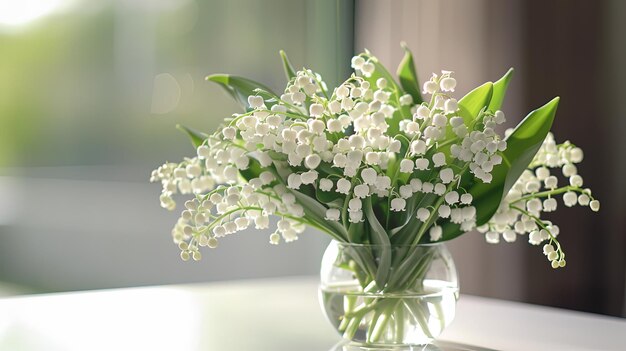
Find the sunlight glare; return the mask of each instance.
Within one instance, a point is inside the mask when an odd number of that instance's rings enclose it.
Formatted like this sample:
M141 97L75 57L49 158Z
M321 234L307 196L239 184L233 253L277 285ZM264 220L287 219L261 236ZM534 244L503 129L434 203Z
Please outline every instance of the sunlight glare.
M0 1L0 25L5 26L24 26L53 13L64 7L68 1L66 0L20 0L18 1Z

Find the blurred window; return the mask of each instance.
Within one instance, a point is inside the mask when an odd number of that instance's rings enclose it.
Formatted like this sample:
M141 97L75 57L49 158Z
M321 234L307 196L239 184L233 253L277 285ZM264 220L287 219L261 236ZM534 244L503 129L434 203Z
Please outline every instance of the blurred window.
M279 91L284 88L285 80L278 51L283 48L297 67L307 66L322 73L333 83L346 73L345 63L352 51L352 13L348 2L289 0L254 1L144 0L89 1L83 0L34 0L30 1L3 1L0 6L0 127L0 167L35 166L123 165L144 166L146 171L161 161L178 159L191 152L185 137L173 129L177 122L206 131L213 130L224 117L238 111L237 107L218 87L203 80L210 73L228 73L246 76L262 82Z

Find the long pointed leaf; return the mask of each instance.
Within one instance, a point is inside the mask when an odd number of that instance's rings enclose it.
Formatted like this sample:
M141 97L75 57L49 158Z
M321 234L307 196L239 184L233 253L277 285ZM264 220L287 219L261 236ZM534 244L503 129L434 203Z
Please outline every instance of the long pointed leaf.
M488 107L492 98L494 87L493 83L487 82L482 85L472 90L459 100L458 105L459 109L457 113L461 118L462 116L464 122L467 127L471 126L473 121L478 117L481 112ZM456 134L453 132L452 127L448 124L446 131L446 139L448 140L456 138ZM449 155L450 145L448 145L439 150Z
M351 223L348 230L348 241L351 243L362 243L364 238L364 226L363 222L358 222L360 223Z
M179 130L187 134L192 144L195 148L198 148L208 137L208 135L204 133L197 131L177 123L176 128Z
M500 109L504 100L507 88L512 77L514 72L514 68L510 68L505 74L505 75L493 84L493 94L487 110L494 112Z
M560 100L559 96L555 98L543 106L531 112L518 126L510 136L506 139L507 147L503 154L506 166L506 159L510 164L510 169L507 174L503 193L503 197L505 196L531 162L543 143L552 126Z
M413 56L411 52L404 42L401 45L405 51L405 55L399 65L397 72L399 78L400 84L404 90L406 92L411 95L415 104L419 104L423 102L423 99L420 92L419 82L414 63Z
M281 57L283 64L283 66L287 80L289 81L296 76L296 72L289 60L286 53L282 50L280 50L279 53Z
M371 197L367 197L363 204L364 213L368 221L371 232L371 238L372 242L380 247L380 252L378 258L378 267L376 273L375 280L378 287L382 289L386 283L389 277L392 255L389 238L386 232L378 220L373 210Z
M541 146L551 128L560 99L556 97L545 105L533 111L516 127L514 131L507 139L507 149L502 153L503 163L495 167L492 173L493 179L491 183L487 184L479 182L469 189L474 199L474 205L477 211L477 226L485 223L494 215L503 199L530 163Z
M345 199L345 195L338 193L335 191L323 191L318 188L320 187L315 187L315 196L318 201L325 204L330 207L337 208L341 208Z
M473 196L473 204L476 208L477 216L476 224L479 226L485 224L495 214L503 199L530 163L541 146L552 126L555 116L559 101L558 96L545 105L533 111L517 125L514 131L506 140L508 144L506 150L502 153L503 163L494 167L492 172L493 180L488 184L477 181L472 185L466 188ZM464 233L458 224L447 222L442 224L443 234L442 241L453 239Z
M467 125L478 116L481 110L489 106L493 93L493 82L487 82L482 85L474 89L461 98L458 103L461 117L463 117L466 124Z
M258 90L265 91L275 98L276 94L272 92L270 88L262 84L246 78L227 74L214 74L206 77L206 80L217 83L222 87L247 111L250 107L247 100L249 96L258 94ZM269 108L273 103L266 100L266 104Z
M339 222L325 220L326 212L326 207L322 205L316 200L296 190L291 190L299 204L303 207L305 214L307 220L312 221L317 225L327 230L327 232L337 240L344 242L346 242L348 234L346 230Z
M477 210L477 224L481 225L487 222L495 213L501 201L515 183L532 160L544 141L553 123L559 101L558 96L538 109L534 110L521 122L507 139L507 149L502 153L503 163L495 167L492 174L494 179L491 184L478 183L469 190L475 200L474 202Z

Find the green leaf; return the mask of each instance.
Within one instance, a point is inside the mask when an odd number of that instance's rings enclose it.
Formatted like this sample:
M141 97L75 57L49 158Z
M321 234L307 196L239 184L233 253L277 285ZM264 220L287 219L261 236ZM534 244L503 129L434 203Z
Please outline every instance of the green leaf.
M401 44L405 51L405 55L399 65L397 72L399 78L400 84L404 90L406 92L411 95L415 104L419 104L423 102L422 96L421 96L419 83L418 78L416 71L412 53L406 45L406 42Z
M518 125L513 132L507 139L507 149L501 153L503 163L494 167L492 174L493 178L491 183L486 184L476 180L468 173L464 182L469 185L465 188L473 195L473 203L477 212L477 226L483 225L494 215L503 199L533 159L551 128L560 99L556 97L545 105L533 111L522 121ZM442 224L443 234L442 241L450 240L464 234L459 225L447 221Z
M296 72L292 65L291 64L285 52L286 51L280 50L279 53L282 59L283 65L283 66L287 80L288 81L289 81L295 77L296 77Z
M482 85L474 89L459 100L458 104L460 109L459 113L464 120L466 125L470 125L473 120L477 117L482 109L488 107L493 94L493 82L487 82Z
M258 178L263 171L264 171L263 167L261 167L260 163L254 157L250 157L248 168L244 170L239 170L240 175L247 181L249 181L254 178Z
M556 97L545 105L531 112L525 119L520 122L513 132L507 139L507 149L502 153L503 163L495 167L492 173L493 179L491 183L487 184L479 182L469 189L474 199L474 204L477 210L477 225L481 225L487 222L495 213L501 201L531 162L544 141L553 123L560 98Z
M371 197L367 197L363 204L364 213L368 221L371 232L371 237L372 243L380 247L380 251L378 254L378 267L376 273L375 280L378 287L383 288L387 281L390 271L392 255L389 237L377 218L373 210Z
M208 135L204 133L197 131L177 123L176 128L179 130L187 134L191 142L195 148L197 148L202 145L204 141L208 138Z
M487 109L494 112L500 109L504 100L507 88L512 77L514 72L514 68L510 68L505 75L493 84L493 94L491 100Z
M260 91L266 92L271 96L264 96L266 99L266 104L269 108L276 102L267 101L267 98L276 98L276 94L273 93L270 88L262 84L243 77L225 74L214 74L206 77L206 80L218 83L223 88L246 110L250 109L248 102L248 97L252 95L258 95Z
M280 179L282 183L286 185L288 177L293 172L290 167L288 163L284 161L277 161L275 160L270 168L270 172L271 170L279 180Z
M343 176L343 172L338 168L334 167L334 166L327 162L322 161L319 165L318 168L319 171L323 172L327 175L332 175ZM320 177L324 177L326 176L322 176Z
M432 193L418 195L420 198L418 202L410 204L413 208L412 212L409 214L408 221L404 224L391 230L391 240L394 245L411 245L415 239L416 235L422 226L422 222L416 218L416 213L417 209L423 207L427 208L435 203L439 196ZM408 202L414 202L417 200L412 197Z
M363 222L359 222L357 223L351 223L348 230L348 241L351 243L362 243L364 239L364 226Z
M335 191L323 191L316 187L315 190L315 195L318 201L325 204L330 207L335 208L341 208L343 204L345 196Z
M305 218L309 221L313 222L318 226L322 228L335 239L342 242L346 242L348 234L346 230L339 222L333 221L329 221L325 219L327 208L321 204L316 200L296 190L289 189L294 195L298 203L303 207L305 214Z
M458 103L458 109L457 114L463 118L464 123L470 130L473 122L489 104L493 93L493 83L487 82L466 94ZM457 138L450 125L449 124L446 129L446 141L453 140ZM448 155L450 154L450 143L439 150Z
M442 237L439 241L446 241L451 240L465 233L466 232L462 231L460 225L453 223L448 220L448 221L440 224L442 228ZM429 243L430 241L425 235L420 241L420 243Z

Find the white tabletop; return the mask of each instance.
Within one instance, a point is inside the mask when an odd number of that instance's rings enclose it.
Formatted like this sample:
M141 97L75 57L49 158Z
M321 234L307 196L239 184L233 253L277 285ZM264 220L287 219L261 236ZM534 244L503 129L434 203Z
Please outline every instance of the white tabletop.
M221 350L225 351L252 350L328 351L341 340L324 318L317 302L317 281L312 278L290 278L179 286L167 286L28 296L0 299L0 350L64 350ZM626 350L626 320L576 312L463 295L458 303L457 318L441 337L442 340L478 346L476 350Z

